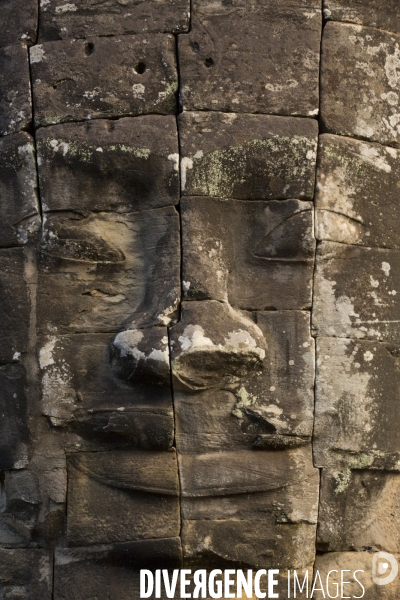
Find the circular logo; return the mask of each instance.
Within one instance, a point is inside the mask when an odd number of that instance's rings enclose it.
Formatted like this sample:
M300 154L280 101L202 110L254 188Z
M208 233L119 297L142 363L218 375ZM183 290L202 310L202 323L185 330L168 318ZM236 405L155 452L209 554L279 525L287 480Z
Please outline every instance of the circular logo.
M389 584L394 581L398 573L398 564L396 558L392 555L384 551L380 551L374 554L372 564L372 578L375 584L380 585L385 585ZM384 576L387 572L388 574Z

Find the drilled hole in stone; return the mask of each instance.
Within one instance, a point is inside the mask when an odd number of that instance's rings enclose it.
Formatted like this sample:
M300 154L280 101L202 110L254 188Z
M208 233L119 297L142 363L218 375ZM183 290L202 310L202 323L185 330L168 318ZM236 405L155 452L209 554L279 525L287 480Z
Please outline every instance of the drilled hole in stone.
M93 54L94 50L94 44L91 42L87 42L85 45L85 52L88 56L92 54Z
M214 64L214 60L210 57L208 58L206 58L204 62L205 66L208 68L212 67Z
M141 74L143 74L146 70L146 65L144 62L140 61L136 66L135 69L136 73Z
M200 51L200 47L198 43L194 41L192 44L193 51L197 53Z

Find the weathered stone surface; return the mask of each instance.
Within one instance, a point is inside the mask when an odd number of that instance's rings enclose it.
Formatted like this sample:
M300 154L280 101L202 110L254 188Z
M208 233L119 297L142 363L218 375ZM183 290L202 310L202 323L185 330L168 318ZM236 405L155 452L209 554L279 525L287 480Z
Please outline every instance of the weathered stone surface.
M68 210L81 212L94 211L108 211L127 212L164 207L179 203L178 143L175 117L149 115L138 118L126 118L115 121L98 120L80 124L66 124L37 130L39 174L42 202L44 211Z
M314 344L309 332L309 314L293 311L277 312L257 313L257 323L265 337L268 347L263 369L230 385L230 389L213 390L194 394L175 391L174 398L177 448L184 454L202 453L250 448L276 450L299 446L309 443L313 427L314 387Z
M349 468L357 469L370 468L400 470L400 442L398 434L399 406L393 394L400 384L399 358L400 354L400 347L392 343L384 343L356 340L328 338L319 338L317 342L318 365L317 370L316 413L314 436L314 453L317 466L332 466L345 474L339 476L346 480Z
M83 453L69 456L68 465L68 540L70 545L75 546L159 538L175 537L179 536L180 524L178 493L178 474L175 452L159 452L121 451L100 453Z
M30 45L35 43L37 32L38 10L38 4L36 0L3 0L1 7L1 17L2 25L0 35L0 46L7 46L12 44L16 44L20 42Z
M30 313L30 303L28 295L28 288L25 277L28 269L24 249L20 248L1 249L0 254L1 267L0 272L0 320L1 324L0 333L0 363L10 362L19 358L20 354L27 351Z
M313 596L316 600L320 600L327 597L327 577L329 572L328 588L332 598L336 594L341 594L341 580L342 574L344 582L351 582L343 584L343 592L342 597L361 597L366 600L397 600L400 590L398 576L393 582L386 585L378 585L373 582L372 577L372 566L374 554L367 552L349 552L341 553L331 552L324 555L317 556L314 569L319 572L324 588L324 594L317 589L322 589L319 580L316 586L316 590ZM357 581L353 575L355 571L359 571L356 574ZM377 563L384 563L385 561L381 559ZM398 554L395 558L400 561ZM340 571L344 570L343 575ZM311 585L309 589L311 592Z
M37 196L37 181L33 139L26 133L22 132L14 135L7 136L0 140L0 246L7 247L14 245L24 244L36 238L40 227L40 220Z
M0 421L0 471L3 471L14 468L20 468L26 465L28 457L28 450L29 434L27 418L26 379L26 375L25 370L21 363L0 366L0 411L2 418Z
M114 368L119 372L121 377L127 381L145 383L156 385L170 385L170 357L168 339L168 330L164 327L156 327L143 330L135 329L126 330L118 333L113 341L112 348L112 356Z
M49 554L45 551L41 550L21 549L16 550L0 548L0 593L4 599L17 600L21 599L40 600L50 600L52 597L52 567Z
M371 248L364 248L329 242L324 242L318 247L314 293L313 318L313 327L316 335L374 339L396 343L400 341L399 305L400 301L400 254L398 250Z
M0 49L0 136L6 135L17 132L28 127L32 120L32 114L29 66L27 49L19 44L15 44Z
M171 346L172 372L177 384L181 384L184 388L196 391L225 385L239 379L254 370L261 370L267 347L260 329L248 317L228 305L213 301L183 303L181 319L178 324L174 326L171 332Z
M90 118L131 116L146 113L170 114L175 112L176 102L175 95L178 83L175 56L175 42L173 36L157 34L152 36L92 37L87 40L67 40L55 42L47 42L30 49L30 61L32 73L35 120L36 125L46 125Z
M112 338L109 334L82 334L78 335L44 337L39 340L39 359L41 370L42 411L50 420L53 425L64 427L68 425L83 438L79 443L79 447L88 440L93 443L111 445L136 446L147 449L165 450L172 446L174 435L174 428L171 391L169 387L155 385L150 382L134 382L131 386L121 378L119 366L110 365L110 342ZM167 329L161 328L165 335Z
M357 245L400 248L400 238L397 224L400 218L400 152L392 148L328 134L320 137L318 160L316 202L316 239Z
M183 555L185 564L199 568L206 566L216 566L224 568L276 568L286 569L290 567L295 568L303 568L307 561L313 561L315 554L314 547L316 526L305 523L270 525L263 514L261 520L221 520L183 521L182 534Z
M233 413L239 420L242 429L257 430L257 425L261 426L260 435L252 442L255 448L277 449L281 446L300 445L310 439L313 427L314 395L314 376L315 362L314 341L310 335L310 318L309 313L294 311L274 311L270 312L257 313L257 324L264 336L268 345L268 354L262 375L251 374L240 382L240 387L235 391L237 403ZM291 439L281 439L280 436L291 436Z
M318 533L317 542L319 550L340 552L353 550L362 551L367 548L376 552L383 548L392 554L399 553L400 543L400 474L365 470L350 470L346 475L335 471L323 470L322 475Z
M184 195L195 196L206 196L245 199L278 199L291 198L312 199L314 192L315 166L318 127L316 121L310 119L286 118L271 116L196 112L181 114L179 118L180 137L182 153L181 166L181 186Z
M5 473L0 514L0 544L9 547L22 547L44 545L60 537L63 531L63 525L65 510L67 477L65 456L60 454L45 454L34 456L27 469L16 471L10 471Z
M400 59L400 36L375 29L352 25L331 22L327 24L324 30L322 49L321 116L324 124L328 131L339 134L364 138L388 145L400 146L400 114L399 107L400 79L398 73L398 67Z
M137 33L156 33L160 32L181 33L188 31L190 14L190 0L128 0L116 3L112 0L103 0L99 2L95 0L79 0L73 4L66 4L61 0L51 0L43 2L40 8L40 41L63 39L68 38L86 38L95 35L117 35Z
M383 29L394 32L400 33L400 7L397 0L353 0L350 2L347 0L324 0L324 18L340 21L352 22L361 25Z
M289 451L265 453L246 450L179 455L179 467L182 495L182 514L183 520L182 541L185 561L189 564L206 565L216 564L221 565L233 564L264 568L275 567L304 566L313 560L319 480L318 472L312 465L310 444L308 447ZM180 448L180 437L176 445Z
M193 17L190 35L179 37L179 47L183 105L186 110L210 110L269 113L306 116L318 114L318 92L319 58L321 31L321 6L319 0L303 0L284 2L273 0L261 3L236 0L232 3L194 0L192 4Z
M234 306L248 310L283 309L307 309L311 304L312 285L315 242L313 235L313 207L312 203L295 200L263 202L249 202L198 197L181 199L183 262L183 296L189 300L213 299L230 302Z
M135 328L153 325L167 325L175 318L180 295L179 232L179 217L174 207L169 206L155 211L130 212L124 215L108 211L82 214L66 212L48 214L39 253L38 325L43 333L94 332L118 331L124 323Z
M84 548L64 549L56 550L55 559L54 584L54 600L75 600L79 598L98 598L102 600L112 600L116 597L120 600L129 600L140 598L140 576L139 569L174 567L179 568L181 559L181 550L179 538L165 539L116 544L109 546L104 545ZM160 598L167 600L163 585ZM178 576L177 591L181 587ZM150 598L154 600L157 596L153 593ZM169 574L169 579L172 580L172 570ZM178 598L179 591L174 597Z

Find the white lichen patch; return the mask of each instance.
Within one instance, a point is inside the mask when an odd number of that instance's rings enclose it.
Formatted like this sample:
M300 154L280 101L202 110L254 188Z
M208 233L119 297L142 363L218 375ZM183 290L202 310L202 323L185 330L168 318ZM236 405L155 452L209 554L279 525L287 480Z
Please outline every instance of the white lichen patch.
M183 192L186 188L187 178L187 170L192 169L193 169L193 161L191 158L187 157L183 157L181 161L181 188Z
M67 4L60 5L55 8L55 12L59 14L61 13L70 12L74 12L78 10L78 8L75 4L71 3L67 3Z
M382 262L381 269L385 274L387 278L389 276L391 267L389 263L385 262Z
M203 328L199 325L191 325L186 326L181 336L179 336L178 341L180 342L182 351L186 351L193 348L206 347L215 347L215 345L209 337L205 336Z
M40 62L44 59L45 55L45 53L42 44L31 47L29 51L30 57L30 62L31 64Z
M46 343L39 351L39 364L41 369L44 369L49 366L54 364L53 352L57 341L57 337L50 337Z
M144 85L139 83L140 84L134 84L132 85L132 89L133 97L135 98L142 99L144 95L145 91L145 87Z
M69 146L69 144L68 143L56 140L57 139L53 139L49 142L51 147L55 152L61 151L64 157L68 152Z
M168 160L172 161L174 166L174 170L178 172L179 172L179 154L177 153L173 153L168 156Z
M145 357L144 353L138 350L137 345L143 340L144 334L142 330L134 330L128 330L118 333L115 338L113 343L115 347L119 350L121 356L124 357L128 356L130 354L134 356L138 359Z

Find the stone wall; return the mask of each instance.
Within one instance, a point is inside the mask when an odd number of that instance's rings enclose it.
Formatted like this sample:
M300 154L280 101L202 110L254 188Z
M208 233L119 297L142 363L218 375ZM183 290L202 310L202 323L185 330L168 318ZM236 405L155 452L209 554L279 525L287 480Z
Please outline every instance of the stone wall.
M139 597L139 569L166 568L319 570L324 577L331 569L365 569L366 600L398 599L399 583L377 587L370 576L373 553L381 549L400 556L400 232L400 4L394 0L284 0L40 0L3 0L0 5L0 316L0 597L9 600L126 600Z

